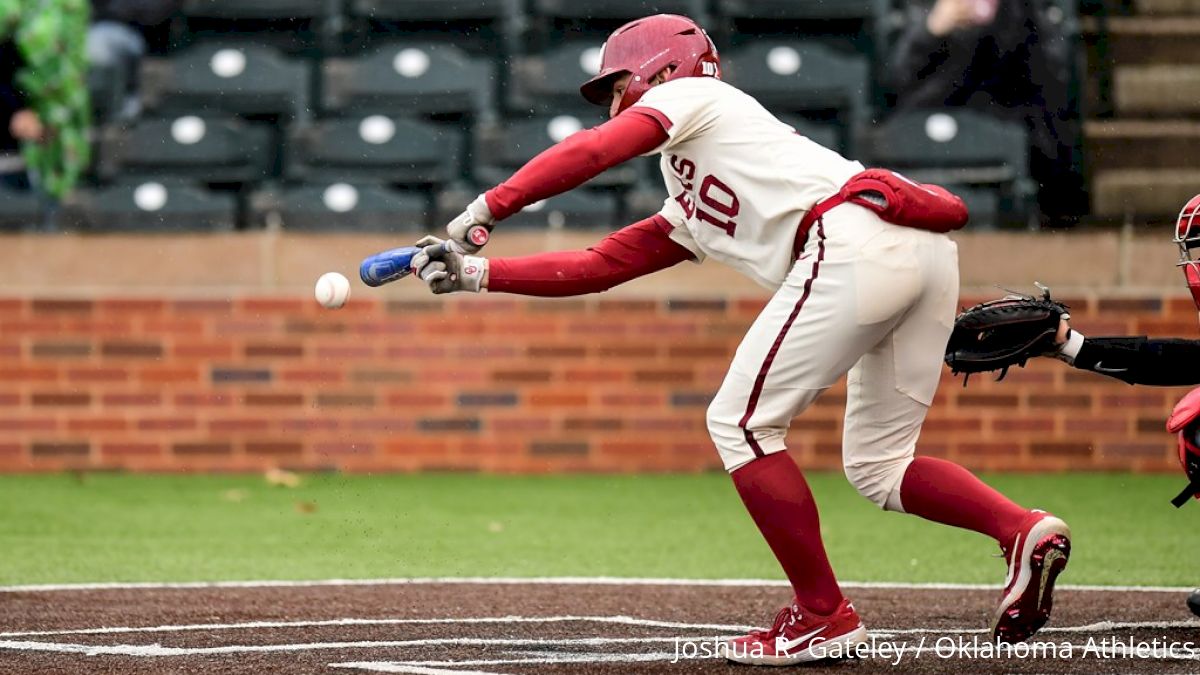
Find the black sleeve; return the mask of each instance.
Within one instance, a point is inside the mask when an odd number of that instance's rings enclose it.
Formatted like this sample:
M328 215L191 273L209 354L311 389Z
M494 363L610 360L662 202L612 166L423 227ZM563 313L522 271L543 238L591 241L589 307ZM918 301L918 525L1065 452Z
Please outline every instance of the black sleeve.
M1200 385L1200 341L1180 339L1150 339L1144 336L1086 338L1074 362L1074 367L1099 373L1132 384L1162 386L1177 386Z
M0 152L8 152L15 149L20 145L12 137L9 131L12 116L18 111L26 107L25 97L15 83L15 77L21 65L20 54L11 41L0 43Z
M928 6L911 6L905 14L906 21L881 69L881 76L884 87L896 100L896 106L908 109L946 106L957 91L965 87L965 74L968 70L974 54L974 34L970 31L957 31L945 37L933 36L926 27L929 11Z

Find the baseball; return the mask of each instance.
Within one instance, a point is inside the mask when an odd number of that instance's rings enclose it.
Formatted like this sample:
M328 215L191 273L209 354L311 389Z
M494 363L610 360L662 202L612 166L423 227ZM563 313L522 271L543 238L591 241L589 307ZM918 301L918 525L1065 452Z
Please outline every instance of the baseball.
M329 272L321 276L317 281L315 288L315 299L325 308L334 309L342 307L349 298L351 289L349 281L344 275L334 272Z

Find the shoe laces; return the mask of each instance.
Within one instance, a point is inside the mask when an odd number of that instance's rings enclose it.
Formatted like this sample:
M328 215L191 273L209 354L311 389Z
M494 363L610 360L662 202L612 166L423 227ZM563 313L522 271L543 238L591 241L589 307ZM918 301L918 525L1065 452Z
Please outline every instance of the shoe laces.
M753 633L759 640L771 640L780 635L786 626L796 623L799 612L799 608L797 604L793 603L784 607L779 611L774 619L770 628L764 631L753 631Z

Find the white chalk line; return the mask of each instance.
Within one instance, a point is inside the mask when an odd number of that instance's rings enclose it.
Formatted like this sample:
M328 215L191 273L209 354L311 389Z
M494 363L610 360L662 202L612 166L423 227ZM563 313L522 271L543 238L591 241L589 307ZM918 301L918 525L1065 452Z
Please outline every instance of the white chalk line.
M501 624L591 623L691 630L710 630L740 633L761 627L751 625L681 622L639 618L623 615L601 616L579 615L562 615L539 617L510 615L486 617L407 618L342 618L318 620L280 621L255 621L230 623L178 624L147 626L124 626L78 629L0 632L0 638L63 636L234 630L406 625ZM1200 621L1165 621L1131 622L1103 621L1079 626L1043 628L1041 632L1077 632L1148 628L1200 628ZM988 632L985 628L969 629L907 628L897 629L871 630L874 635L932 634L949 632L967 634Z
M1048 633L1075 633L1102 632L1119 630L1192 628L1200 630L1200 620L1167 620L1162 621L1128 622L1105 621L1075 626L1050 626L1042 628L1037 635ZM897 635L944 634L968 634L987 633L991 630L984 628L958 629L932 628L914 628L870 630L870 634L877 637Z
M536 639L484 638L434 638L411 640L322 642L264 645L230 645L218 647L165 647L159 644L143 645L93 645L22 640L0 640L0 649L47 652L149 657L309 651L316 650L362 649L435 646L491 646L514 647L597 646L621 644L673 643L678 640L702 641L719 640L721 636L669 636L665 637L645 637ZM376 624L393 622L446 624L478 622L501 623L551 621L597 621L627 625L726 630L731 633L741 633L749 627L714 624L689 624L622 617L493 617L485 619L388 620L364 620ZM1200 630L1200 621L1104 622L1075 626L1043 628L1042 633L1073 633L1108 632L1126 629L1163 629L1192 628ZM986 633L982 628L897 628L873 630L871 634L878 638L895 636L928 634L957 635ZM343 620L324 622L299 622L277 626L352 625L359 620ZM170 627L191 630L213 630L231 624L211 624ZM148 627L144 632L155 632L163 627ZM246 623L236 627L249 627Z
M335 668L358 669L376 672L401 673L412 675L448 675L452 673L472 675L503 675L487 671L465 671L457 668L464 667L503 665L542 665L565 664L625 663L668 661L674 660L675 654L666 652L651 652L632 654L586 653L580 654L563 653L545 657L536 657L513 659L498 659L457 661L359 662L333 663L328 666Z
M323 642L264 645L231 645L216 647L165 647L159 644L141 645L93 645L49 642L0 640L0 650L7 649L23 651L82 654L92 656L106 655L148 657L201 656L248 653L268 653L360 649L441 646L517 647L600 647L623 644L639 644L674 643L678 640L717 641L724 636L676 636L654 637L531 639L487 638L434 638L410 640Z
M486 617L391 619L342 618L323 620L279 621L257 621L233 623L218 623L99 628L39 631L0 632L0 638L52 636L59 635L88 635L228 630L321 627L403 625L543 623L586 622L648 627L740 632L750 630L756 626L675 622L623 616L565 616L529 617L514 616Z
M566 576L562 577L426 577L357 579L215 581L183 582L112 582L14 585L0 586L0 593L114 590L158 590L327 587L431 585L577 585L720 587L788 587L787 580L765 579L703 579L616 577L603 576L589 577ZM868 589L998 591L999 584L879 582L846 581L840 583L841 587ZM1193 588L1186 586L1089 585L1057 584L1057 589L1067 591L1102 592L1189 592Z

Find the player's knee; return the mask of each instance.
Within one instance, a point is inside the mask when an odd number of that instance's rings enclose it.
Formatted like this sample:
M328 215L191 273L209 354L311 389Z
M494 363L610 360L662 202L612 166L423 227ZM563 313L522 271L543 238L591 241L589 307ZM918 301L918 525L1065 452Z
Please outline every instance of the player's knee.
M900 487L905 473L913 455L909 454L880 460L860 461L845 461L844 470L848 480L859 493L881 508L887 510L902 511L900 496Z
M744 434L738 424L739 420L722 406L718 404L719 398L715 398L706 411L706 425L711 439L716 448L726 470L730 472L743 465L754 457L752 453L748 455L742 448L745 444Z
M721 404L720 393L708 409L706 415L706 426L726 471L730 473L759 457L783 450L783 434L785 430L777 429L747 429L741 426L744 413L733 407Z

